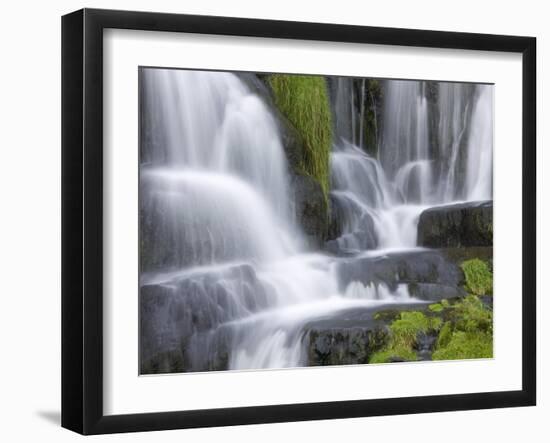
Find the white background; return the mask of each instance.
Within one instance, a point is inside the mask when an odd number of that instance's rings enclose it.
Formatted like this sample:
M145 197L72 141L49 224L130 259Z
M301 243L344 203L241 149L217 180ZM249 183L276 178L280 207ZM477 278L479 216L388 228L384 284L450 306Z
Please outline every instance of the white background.
M190 3L160 1L90 1L86 3L64 1L11 3L3 5L0 46L2 57L0 107L1 132L0 193L2 208L0 239L0 267L2 274L0 333L1 354L0 377L0 435L4 441L70 441L82 438L58 427L60 387L60 15L83 6L266 18L493 33L535 35L538 39L539 154L542 150L543 122L550 119L541 109L550 103L548 92L542 88L543 73L548 71L550 40L544 1L485 2L463 0L447 5L440 1L362 2L341 0L337 2L282 0L275 2L206 0ZM161 441L179 441L183 439L202 441L297 441L374 440L415 442L480 440L507 441L525 440L544 441L549 435L550 388L544 377L550 368L548 347L543 345L550 337L550 328L543 322L548 303L542 295L550 288L550 283L539 280L539 407L529 408L269 425L98 437L94 440ZM539 257L539 275L550 265L549 235L540 230L539 243L545 250ZM542 168L550 169L547 155L539 160L539 190L541 195L549 195L548 180L542 177ZM539 225L548 224L548 206L539 195Z

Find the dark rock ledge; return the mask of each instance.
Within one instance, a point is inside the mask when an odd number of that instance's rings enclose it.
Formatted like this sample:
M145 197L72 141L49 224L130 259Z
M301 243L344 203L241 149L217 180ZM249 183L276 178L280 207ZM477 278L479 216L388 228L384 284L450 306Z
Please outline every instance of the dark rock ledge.
M418 236L417 245L434 248L446 248L480 246L492 246L493 240L493 202L488 200L483 202L470 202L436 207L425 210L420 216L418 226Z

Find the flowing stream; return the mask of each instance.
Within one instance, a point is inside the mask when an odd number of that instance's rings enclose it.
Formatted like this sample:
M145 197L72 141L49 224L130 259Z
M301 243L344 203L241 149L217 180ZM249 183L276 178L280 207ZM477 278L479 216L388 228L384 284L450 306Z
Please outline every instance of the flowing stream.
M145 327L153 338L140 344L142 358L149 358L154 352L174 348L184 336L187 370L278 368L306 365L302 326L309 321L345 309L413 300L402 286L392 292L383 284L366 286L356 281L340 287L336 257L308 251L301 231L292 214L288 167L278 122L265 99L241 77L228 73L159 69L141 70L142 104L140 187L141 231L151 230L154 240L147 247L146 254L155 258L142 263L140 283L142 301L152 294L156 295L154 312L143 301L140 314L147 317ZM460 85L442 85L440 107L452 107L438 123L442 139L450 132L452 141L435 154L429 153L427 103L420 82L389 82L384 118L385 123L380 143L379 158L368 157L362 149L363 137L346 137L347 130L362 134L364 102L347 99L354 86L343 82L332 109L344 123L335 118L336 138L331 160L333 196L344 212L344 233L336 241L342 250L357 252L415 247L417 218L423 208L451 201L491 197L492 122L484 121L492 103L491 91L463 91ZM464 103L449 99L454 94L460 96ZM465 171L465 186L459 186Z

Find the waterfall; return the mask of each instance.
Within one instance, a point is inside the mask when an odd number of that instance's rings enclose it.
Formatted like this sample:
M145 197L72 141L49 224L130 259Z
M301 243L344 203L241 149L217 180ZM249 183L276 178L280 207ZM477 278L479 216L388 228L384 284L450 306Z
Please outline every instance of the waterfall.
M478 94L477 100L473 110L472 119L472 126L469 137L467 154L466 195L468 200L492 199L492 183L493 129L492 113L493 105L493 89L490 87L484 87Z
M363 126L365 111L365 87L355 79L338 78L333 98L333 111L336 115L335 136L331 158L332 198L343 218L343 233L336 241L341 251L358 252L368 249L380 250L412 248L416 246L417 223L420 213L428 207L460 201L492 199L492 87L488 85L417 81L389 80L384 82L382 128L377 157L369 156L362 145L357 143L356 135L343 121L350 115L353 122L359 115ZM349 94L353 97L354 91L359 91L361 108L342 113L342 103ZM352 107L358 101L351 100Z
M354 306L364 306L406 298L401 288L395 293L381 285L364 286L355 282L342 289L331 256L305 252L302 232L294 221L290 209L288 168L277 121L263 98L238 76L226 73L147 68L141 70L140 127L140 298L141 358L146 359L158 353L185 345L186 370L196 371L222 368L243 369L298 366L304 364L303 326L308 320ZM392 211L392 196L380 165L350 147L350 151L338 153L341 170L334 172L335 180L340 180L351 201L361 193L361 184L380 187L359 201L369 215L371 205ZM353 180L343 172L355 167ZM358 218L349 225L361 226L361 214ZM378 214L379 228L385 223L382 214ZM342 102L350 106L349 97Z

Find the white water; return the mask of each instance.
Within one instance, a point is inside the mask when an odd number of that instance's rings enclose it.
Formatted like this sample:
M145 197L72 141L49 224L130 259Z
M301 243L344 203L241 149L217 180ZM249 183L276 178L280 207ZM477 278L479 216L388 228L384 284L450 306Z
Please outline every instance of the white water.
M141 287L160 287L169 307L159 311L147 322L172 347L181 335L186 335L186 357L192 371L212 368L222 346L229 348L228 365L231 370L273 367L290 367L304 364L302 326L309 320L347 308L406 300L409 296L401 287L393 294L382 285L366 287L354 282L344 291L340 293L332 259L324 255L306 253L300 231L290 214L289 187L286 161L277 124L267 105L243 81L233 74L159 69L142 70L144 132L141 136L147 141L141 149L140 200L141 209L154 228L155 241L148 252L159 259L160 265L142 274ZM401 209L389 206L378 214L381 232L384 225L384 210L389 214ZM370 170L357 170L357 180L370 180ZM379 195L372 196L383 204L389 197L381 188ZM395 243L390 232L387 245ZM401 232L400 226L395 226L395 236Z
M471 131L469 137L467 159L466 191L467 199L472 200L492 199L493 131L492 111L493 107L493 89L490 87L486 87L479 93L479 97L474 107L472 119Z
M385 81L384 92L383 129L378 145L378 155L375 159L365 153L361 137L358 145L355 130L345 126L337 116L335 127L337 138L331 157L332 183L332 195L344 215L343 234L336 241L340 250L351 252L359 252L366 249L408 249L416 246L418 216L428 207L462 201L492 199L492 86L451 83L437 83L437 98L430 112L426 81ZM364 113L363 109L350 110L344 105L346 96L352 96L357 89L364 91L364 83L353 85L358 80L339 78L336 83L333 105L335 115L351 114L351 122ZM437 143L431 147L430 135L430 114L433 121Z

